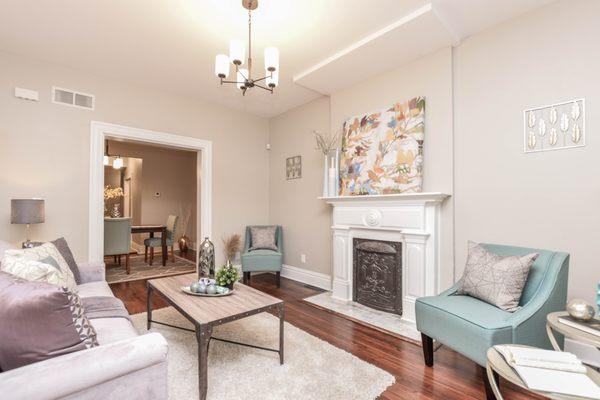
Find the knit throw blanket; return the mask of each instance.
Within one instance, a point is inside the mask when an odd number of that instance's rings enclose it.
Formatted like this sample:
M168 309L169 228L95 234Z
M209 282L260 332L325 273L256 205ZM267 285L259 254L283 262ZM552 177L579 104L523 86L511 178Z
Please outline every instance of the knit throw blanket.
M131 321L130 317L122 301L116 297L108 296L94 296L92 297L86 297L81 299L83 304L84 312L88 319L109 318L125 318Z

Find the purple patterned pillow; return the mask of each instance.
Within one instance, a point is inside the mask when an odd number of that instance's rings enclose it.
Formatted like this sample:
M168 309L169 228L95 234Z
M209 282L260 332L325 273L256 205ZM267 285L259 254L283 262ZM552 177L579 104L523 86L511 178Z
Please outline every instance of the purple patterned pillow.
M95 330L85 315L79 296L67 289L43 282L31 282L4 272L0 272L0 360L0 368L5 371L65 354L98 346Z

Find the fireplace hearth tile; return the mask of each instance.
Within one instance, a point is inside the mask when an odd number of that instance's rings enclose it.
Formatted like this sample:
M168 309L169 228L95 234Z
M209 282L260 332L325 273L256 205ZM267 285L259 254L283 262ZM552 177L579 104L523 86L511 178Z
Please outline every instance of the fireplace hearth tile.
M413 323L403 320L400 315L377 310L352 301L346 301L333 298L331 292L325 292L303 299L307 302L332 311L357 321L362 322L404 337L420 342L421 338L420 334Z

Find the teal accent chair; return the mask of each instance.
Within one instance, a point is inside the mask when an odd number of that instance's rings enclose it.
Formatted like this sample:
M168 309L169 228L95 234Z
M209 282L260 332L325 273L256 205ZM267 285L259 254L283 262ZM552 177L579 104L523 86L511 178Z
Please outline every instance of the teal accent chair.
M131 218L104 218L104 256L114 256L117 263L121 266L121 255L125 255L125 265L126 273L130 274L129 256L131 245Z
M246 226L244 249L241 256L243 276L243 283L248 284L251 276L251 272L275 272L276 276L276 281L277 287L280 287L280 277L283 261L283 248L282 227L278 225L276 228L275 236L277 251L266 249L249 250L252 245L251 226Z
M433 366L433 339L463 355L481 366L487 395L489 399L494 399L485 370L487 349L498 344L519 344L551 349L545 328L547 314L564 309L567 297L569 254L545 250L492 244L481 244L488 250L501 256L522 255L534 252L539 254L531 269L519 304L521 308L514 313L508 312L470 296L456 294L458 283L437 296L417 298L416 303L416 320L417 330L421 332L425 364L429 367Z
M171 259L173 263L175 261L174 254L174 243L177 226L178 218L180 217L173 215L169 215L166 226L166 244L167 248L170 247L171 251ZM145 252L145 262L148 262L148 251L150 248L150 259L149 264L152 265L154 258L154 248L157 247L162 248L162 237L151 237L144 240Z

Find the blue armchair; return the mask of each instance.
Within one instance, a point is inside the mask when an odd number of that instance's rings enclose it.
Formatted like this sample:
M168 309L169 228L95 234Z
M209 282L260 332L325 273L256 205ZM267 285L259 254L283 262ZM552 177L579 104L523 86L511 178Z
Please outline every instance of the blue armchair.
M245 234L245 245L241 256L243 276L243 283L246 284L250 281L251 272L275 272L276 276L276 281L277 287L280 287L280 273L282 268L283 256L283 249L282 226L276 226L275 236L277 251L265 249L249 250L252 245L252 237L250 231L251 226L247 226Z
M456 295L457 284L437 296L417 298L416 303L416 325L422 336L424 360L427 366L433 366L433 339L449 347L485 368L487 350L494 345L512 343L552 349L545 331L546 315L552 312L564 310L567 294L569 254L545 250L490 244L482 244L486 249L502 256L515 255L524 255L535 251L540 254L532 266L520 302L521 309L511 313L467 295ZM490 386L484 369L483 373L487 392Z

